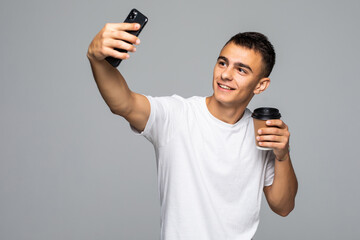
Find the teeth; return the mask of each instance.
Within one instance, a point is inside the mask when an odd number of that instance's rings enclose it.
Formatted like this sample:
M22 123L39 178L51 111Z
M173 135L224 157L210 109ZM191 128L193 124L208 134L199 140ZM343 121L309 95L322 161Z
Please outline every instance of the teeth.
M226 89L231 90L231 88L227 87L227 86L219 84L220 87Z

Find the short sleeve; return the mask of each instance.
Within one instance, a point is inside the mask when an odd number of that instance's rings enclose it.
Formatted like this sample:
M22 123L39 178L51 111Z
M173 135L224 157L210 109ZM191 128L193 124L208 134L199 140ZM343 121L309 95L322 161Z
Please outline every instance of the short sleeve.
M150 103L150 113L149 118L143 131L139 133L134 127L130 125L131 130L137 135L142 135L148 140L155 146L159 147L165 145L171 138L174 134L177 129L183 115L184 103L183 98L177 95L171 95L173 96L156 97L146 96Z
M273 151L267 151L266 156L266 164L265 171L264 186L268 186L272 185L274 177L275 153L274 155Z

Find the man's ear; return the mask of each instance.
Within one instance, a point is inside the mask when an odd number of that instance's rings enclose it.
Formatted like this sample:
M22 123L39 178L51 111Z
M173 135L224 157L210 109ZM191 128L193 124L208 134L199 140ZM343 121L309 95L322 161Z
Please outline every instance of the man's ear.
M267 89L270 83L270 78L264 78L260 79L254 90L254 94L259 94Z

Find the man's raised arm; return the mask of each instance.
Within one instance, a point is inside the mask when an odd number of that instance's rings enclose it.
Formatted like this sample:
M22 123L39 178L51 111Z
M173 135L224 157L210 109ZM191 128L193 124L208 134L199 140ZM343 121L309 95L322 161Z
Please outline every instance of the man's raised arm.
M90 44L88 49L87 56L90 62L94 78L101 94L106 103L112 112L123 117L134 127L140 132L144 130L146 124L150 113L150 104L147 98L144 96L131 91L127 85L126 81L118 70L110 65L105 59L108 55L120 59L129 59L129 54L114 50L114 48L123 49L132 52L136 51L136 47L131 44L139 45L140 41L137 37L125 31L138 30L141 25L134 23L107 23L104 27L94 38Z

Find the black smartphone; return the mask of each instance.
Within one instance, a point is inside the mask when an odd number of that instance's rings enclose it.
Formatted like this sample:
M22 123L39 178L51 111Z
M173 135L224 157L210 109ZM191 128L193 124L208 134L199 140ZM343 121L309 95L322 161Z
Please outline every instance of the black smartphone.
M138 10L134 8L135 9L132 9L127 17L124 22L129 23L138 23L141 25L140 26L139 30L135 31L127 31L130 33L136 36L138 36L146 24L148 20L148 18L139 11ZM121 61L121 59L118 59L110 56L105 58L113 67L118 67ZM115 48L115 50L122 52L127 52L127 50L126 50Z

